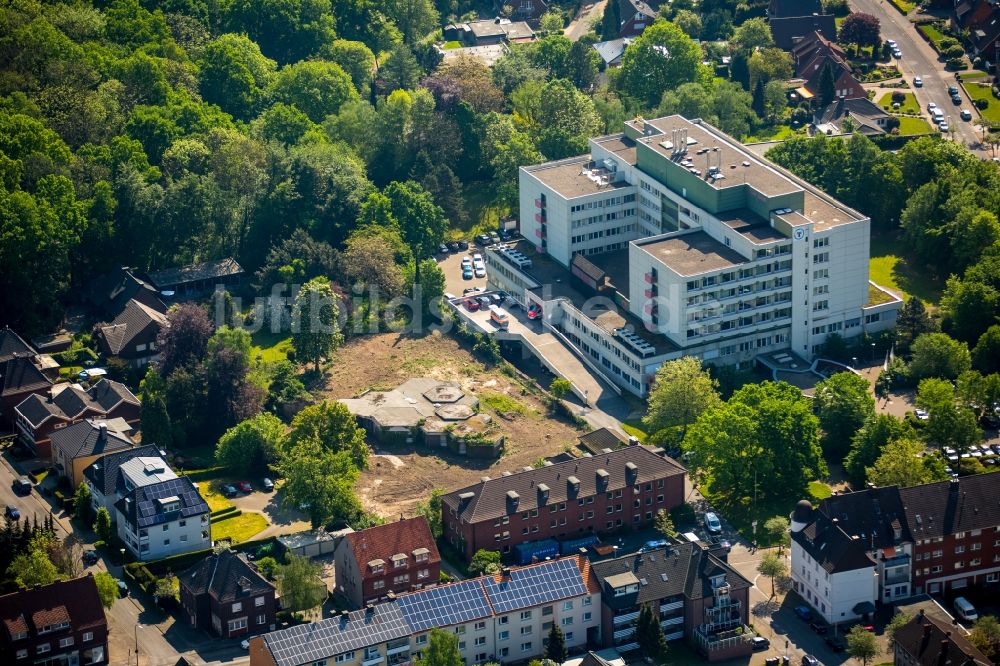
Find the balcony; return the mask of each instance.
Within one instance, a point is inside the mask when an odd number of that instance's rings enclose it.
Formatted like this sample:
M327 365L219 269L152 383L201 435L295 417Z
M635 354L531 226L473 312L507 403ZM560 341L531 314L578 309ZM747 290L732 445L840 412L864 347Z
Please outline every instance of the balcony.
M684 618L682 614L681 616L672 617L667 619L660 622L661 627L665 629L669 627L681 624L684 622Z
M890 574L884 577L884 585L893 585L907 583L911 582L908 570L907 572Z
M362 666L376 666L384 661L384 657L380 654L362 660Z
M644 279L647 284L651 284L655 283L656 279L656 274L652 272L648 272L644 274Z
M684 603L683 599L678 601L661 604L659 609L660 613L666 613L683 608Z
M634 611L624 614L615 616L613 620L613 625L618 626L630 622L637 619L640 611Z
M534 217L535 221L539 223L545 223L546 221L546 217L544 213L536 213Z
M625 653L639 649L639 644L636 642L632 642L625 644L616 646L617 651L621 653Z
M708 653L725 650L744 649L749 653L751 649L751 643L754 633L748 626L740 626L729 630L718 632L710 631L703 625L694 630L698 645Z
M389 648L386 653L388 657L389 656L397 655L402 653L409 652L410 648L409 644L407 641L405 644L394 647Z
M534 201L535 207L539 209L543 209L543 211L546 207L546 202L540 198L536 198Z
M635 631L636 630L634 626L630 626L623 629L617 630L613 632L613 636L615 641L626 639L634 635Z
M658 295L658 291L657 286L654 284L644 290L644 295L648 298L652 298Z

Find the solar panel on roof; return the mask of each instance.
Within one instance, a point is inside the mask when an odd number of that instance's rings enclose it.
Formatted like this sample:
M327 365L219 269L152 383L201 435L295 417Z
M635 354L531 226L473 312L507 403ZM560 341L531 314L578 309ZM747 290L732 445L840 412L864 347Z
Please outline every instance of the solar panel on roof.
M478 581L467 581L420 591L398 597L396 604L407 621L412 626L414 631L421 631L437 626L454 625L489 616L491 613L488 601Z
M483 585L496 612L503 613L559 600L587 594L587 589L575 559L567 558L530 567L512 570L509 577L499 582L491 577L483 578Z

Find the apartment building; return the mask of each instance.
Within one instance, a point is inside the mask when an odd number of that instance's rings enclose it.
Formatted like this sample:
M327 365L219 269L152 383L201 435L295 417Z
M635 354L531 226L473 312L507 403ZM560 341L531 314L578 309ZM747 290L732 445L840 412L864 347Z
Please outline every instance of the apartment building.
M636 621L643 606L650 606L660 619L660 624L668 641L684 639L710 661L749 655L752 650L751 640L753 633L748 627L749 591L752 584L725 562L697 544L687 543L642 552L592 564L592 570L600 585L602 602L602 636L605 644L623 653L637 650L639 646L635 639Z
M676 461L641 445L633 445L607 453L579 458L482 480L479 484L449 493L442 498L443 537L469 559L480 548L498 551L506 557L519 544L553 538L565 539L649 525L659 509L669 510L683 503L686 470Z
M440 577L441 558L426 518L419 516L361 530L344 536L335 550L335 591L355 608L383 599L390 593L397 594L436 585Z
M47 395L31 394L15 408L15 422L20 441L41 458L51 459L51 433L88 418L96 418L106 420L121 418L131 427L138 426L141 406L137 398L121 383L106 379L102 379L86 391L78 385L64 383L53 386Z
M191 626L206 630L224 638L233 638L247 634L258 634L275 628L277 604L274 585L267 581L247 559L245 554L239 554L227 548L205 558L178 576L181 605Z
M747 151L739 142L701 120L672 116L650 120L639 118L625 122L623 133L590 139L591 154L519 169L520 225L524 238L513 255L506 247L487 250L490 286L506 291L523 306L541 306L546 326L556 330L611 381L638 395L645 396L657 368L664 362L688 354L721 364L745 364L762 354L787 350L810 360L831 332L849 337L893 327L900 300L886 293L871 301L870 290L880 289L868 280L870 220L777 166Z
M83 482L83 471L93 463L108 454L129 450L136 446L127 433L130 429L127 423L120 419L105 420L95 419L84 419L65 428L53 431L50 436L53 463L60 475L68 479L73 489Z
M860 538L853 538L840 527L838 517L831 518L802 501L796 508L791 517L791 575L795 591L813 608L815 613L831 624L855 621L875 611L878 585L875 560L870 556Z
M212 543L211 538L210 509L188 477L180 477L137 487L115 503L117 529L118 537L136 559L142 561L151 561L174 555L210 548Z
M465 664L524 661L544 655L548 633L555 623L562 629L568 649L577 653L600 643L600 592L590 575L590 564L585 558L578 556L505 570L497 574L389 597L389 600L311 624L297 626L252 639L249 652L252 666L333 666L338 663L347 666L401 666L418 659L429 642L430 630L437 628L455 634Z
M156 458L161 461L159 449L151 444L108 454L98 459L86 467L83 472L83 477L90 490L92 508L94 512L103 507L110 512L113 519L115 515L114 504L137 485L146 485L132 479L130 488L120 473L120 469L126 462L140 458ZM147 480L151 483L161 480L160 475L151 468L149 474L145 473L146 467L144 464L142 480Z
M953 626L943 620L921 610L919 614L893 632L890 648L893 656L893 664L900 666L939 666L947 664L966 666L992 666L993 662L971 643L967 637Z

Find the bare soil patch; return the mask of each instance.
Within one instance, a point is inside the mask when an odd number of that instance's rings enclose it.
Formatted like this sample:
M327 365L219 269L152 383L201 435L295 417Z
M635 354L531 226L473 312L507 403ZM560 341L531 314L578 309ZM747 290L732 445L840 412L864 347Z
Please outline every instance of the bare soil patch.
M434 487L450 491L476 483L483 476L497 477L504 471L517 471L541 458L559 453L574 445L580 432L571 424L549 416L545 406L530 387L496 369L487 368L452 337L433 333L421 336L403 335L393 333L360 337L348 341L338 353L336 362L327 374L323 388L314 392L330 399L353 397L367 390L388 390L412 377L428 377L459 382L464 390L481 398L481 412L491 414L505 434L504 452L498 460L477 460L451 454L445 450L400 446L380 446L375 453L393 457L372 456L368 470L362 473L356 491L367 509L388 518L413 515L417 503L425 500Z

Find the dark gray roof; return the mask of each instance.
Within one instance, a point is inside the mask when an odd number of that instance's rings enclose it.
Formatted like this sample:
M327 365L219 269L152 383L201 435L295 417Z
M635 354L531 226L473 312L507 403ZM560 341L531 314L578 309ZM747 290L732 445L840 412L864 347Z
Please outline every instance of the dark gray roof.
M109 411L122 402L124 402L139 406L139 401L133 393L123 384L106 378L102 378L87 391L92 400L104 408L105 411Z
M473 523L498 518L514 511L508 505L508 492L514 490L519 496L516 512L536 508L540 505L557 503L602 492L622 489L629 485L648 482L656 479L685 474L686 470L673 459L660 455L641 445L635 445L616 450L610 453L577 459L495 478L446 494L442 499L443 505L457 511L462 519ZM630 464L635 465L636 479L630 482L626 480L626 467ZM539 488L542 484L549 487L548 500L540 503ZM575 476L579 481L579 491L571 492L567 479ZM607 477L607 486L598 490L597 483L598 472ZM466 503L460 496L471 493L473 497Z
M609 449L614 450L620 448L628 443L628 440L623 436L607 428L601 428L583 435L579 437L580 446L595 455L602 453L604 449Z
M874 566L874 560L867 554L865 546L860 539L854 540L838 527L836 519L832 519L819 512L814 512L814 521L801 530L791 534L791 538L822 568L830 574L856 570Z
M274 587L258 572L256 568L246 561L245 556L228 549L224 549L208 556L178 576L179 584L196 595L209 594L219 602L229 602L248 597L254 597L274 591Z
M773 18L769 19L769 24L776 47L786 50L790 49L798 38L804 37L814 32L818 32L828 39L834 40L837 36L835 16L827 14Z
M149 278L159 289L164 290L174 287L207 279L220 278L243 274L243 269L232 257L222 259L166 269L150 273Z
M262 638L278 666L298 666L389 641L410 636L412 631L395 603L379 603L370 610L366 609L352 612L345 616L338 616L265 634Z
M66 420L77 418L88 409L96 413L106 414L123 401L139 406L139 402L135 397L123 384L103 378L99 382L86 391L74 386L67 386L54 396L34 394L28 397L17 406L17 411L36 427L40 425L48 418L53 416Z
M739 590L751 587L752 583L745 578L738 572L707 549L697 546L693 552L693 564L689 569L686 591L687 598L698 599L712 596L714 592L713 583L713 578L723 576L731 591Z
M126 436L108 429L101 429L102 420L86 419L62 429L54 431L50 436L52 448L62 450L69 461L77 458L130 449L134 446L133 442Z
M157 447L152 445L145 445L103 456L84 469L83 475L97 489L105 496L112 494L116 489L119 476L118 471L122 463L137 457L151 457L160 455Z
M14 331L10 327L5 327L0 330L0 364L1 364L17 356L32 356L36 355L36 351Z
M969 640L953 627L928 614L919 614L911 619L908 623L896 629L893 635L893 643L910 657L911 661L904 662L921 666L939 666L943 664L950 664L956 666L989 666L994 663L983 655Z
M52 385L52 381L43 374L30 357L16 357L0 364L0 395L5 396L44 389Z
M128 301L124 309L111 323L99 327L99 332L103 337L112 355L117 355L131 343L133 339L150 326L163 327L167 325L168 321L164 312L133 299Z
M820 503L819 508L828 518L837 518L839 527L850 537L858 537L869 550L894 546L910 539L902 504L897 487L884 487L831 496ZM900 540L894 537L896 527L900 533Z
M115 317L123 310L129 300L136 300L154 306L158 303L162 304L159 300L159 295L155 287L128 268L119 268L92 280L86 290L86 298L106 315L110 317Z
M990 529L1000 523L1000 504L997 500L997 486L1000 481L1000 476L990 473L898 489L911 538L915 540L941 536L978 529Z
M137 488L117 502L114 507L123 514L128 522L141 528L172 521L178 519L209 513L210 509L188 477L181 477ZM159 500L177 497L181 506L177 511L162 512Z
M770 0L768 10L768 18L784 17L805 16L822 13L822 4L820 0Z

